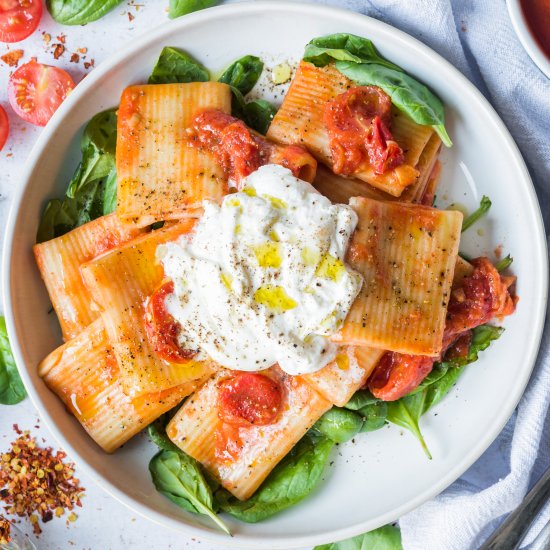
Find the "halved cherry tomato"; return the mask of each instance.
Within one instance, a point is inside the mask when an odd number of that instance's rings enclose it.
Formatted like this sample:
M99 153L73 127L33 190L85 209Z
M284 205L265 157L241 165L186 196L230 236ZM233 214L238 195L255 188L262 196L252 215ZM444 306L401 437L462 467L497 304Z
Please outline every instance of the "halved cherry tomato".
M268 425L274 422L278 417L282 404L283 395L281 386L277 381L263 374L244 372L238 372L232 377L221 382L219 386L218 400L219 416L226 423L237 425Z
M386 352L369 378L368 383L368 388L374 396L385 401L394 401L414 390L429 373L433 368L434 358L416 355L409 355L392 352Z
M65 99L75 85L69 74L59 68L32 61L23 65L11 75L8 85L8 98L12 107L17 114L27 122L40 126L45 126L59 106Z
M9 132L9 121L6 113L4 109L0 106L0 151L2 150L7 140Z
M0 42L18 42L28 37L34 32L38 25L41 18L43 9L41 0L0 0Z
M149 298L146 303L145 310L145 326L147 337L155 352L162 358L170 362L177 363L187 363L197 352L192 350L182 349L179 345L178 340L178 336L181 330L181 326L167 310L165 302L167 295L174 293L174 284L171 280L162 284Z

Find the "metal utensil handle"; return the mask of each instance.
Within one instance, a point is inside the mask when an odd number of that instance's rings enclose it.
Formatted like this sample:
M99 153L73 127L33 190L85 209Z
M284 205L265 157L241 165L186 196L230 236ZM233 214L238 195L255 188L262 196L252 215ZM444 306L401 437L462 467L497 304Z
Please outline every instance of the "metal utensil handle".
M520 544L534 520L543 506L550 498L550 467L526 496L520 506L510 514L488 540L481 546L479 550L516 550Z

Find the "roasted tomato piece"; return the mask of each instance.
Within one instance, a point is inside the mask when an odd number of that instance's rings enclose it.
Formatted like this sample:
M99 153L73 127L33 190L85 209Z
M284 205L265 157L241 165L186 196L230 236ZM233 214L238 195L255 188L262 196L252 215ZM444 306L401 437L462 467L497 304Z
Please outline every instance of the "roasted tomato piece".
M0 106L0 151L2 150L7 140L9 133L9 121L6 113L4 109Z
M188 362L198 351L183 349L179 346L178 337L181 330L181 326L167 310L165 302L167 296L174 292L174 285L172 281L167 281L160 286L147 300L145 308L145 328L148 339L154 350L159 356L167 361L175 363L183 363Z
M430 357L403 354L392 352L386 352L373 372L370 377L367 384L369 389L374 396L385 401L394 401L413 391L431 371L434 363L434 359Z
M264 374L244 372L239 372L220 383L218 397L219 416L223 422L235 425L251 425L262 426L272 424L278 418L282 406L283 396L282 388L279 382Z
M465 331L488 322L495 317L503 317L515 312L515 302L509 292L509 288L515 279L508 277L502 277L487 257L474 258L471 262L475 269L471 275L464 278L461 286L453 291L448 307L444 340L444 348L460 334Z
M262 166L269 163L279 164L291 170L295 177L312 182L315 176L317 165L316 160L302 147L297 145L281 146L275 145L262 136L252 131L240 120L219 110L207 110L198 114L193 121L189 136L191 144L199 147L203 147L215 155L217 162L221 165L228 177L238 183L244 178Z
M56 67L42 64L33 61L20 66L11 76L8 83L8 99L15 112L26 121L34 125L45 126L60 105L74 87L74 83L70 75L63 70Z
M349 89L326 104L324 114L324 122L329 138L329 145L333 159L333 172L349 176L369 164L376 174L381 174L404 163L404 155L402 150L394 140L390 130L391 120L391 100L385 92L376 86L358 86Z
M38 25L42 15L43 9L41 0L0 0L0 42L9 42L9 43L22 41L33 33Z
M238 182L264 164L268 155L263 146L262 142L254 136L242 121L219 110L207 110L197 115L192 124L191 138L194 143L205 148L214 154L218 162L222 166L228 177Z

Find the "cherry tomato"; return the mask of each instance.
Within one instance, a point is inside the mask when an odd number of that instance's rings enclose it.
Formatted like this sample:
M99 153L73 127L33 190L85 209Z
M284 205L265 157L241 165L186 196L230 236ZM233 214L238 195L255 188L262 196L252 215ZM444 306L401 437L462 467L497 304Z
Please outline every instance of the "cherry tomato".
M74 82L68 73L61 69L32 61L23 65L11 75L8 85L8 98L12 107L17 114L27 122L40 126L45 126L59 106L74 87Z
M385 401L393 401L402 397L418 387L418 386L433 368L434 358L416 355L409 355L392 352L386 352L369 378L367 385L372 394L376 397Z
M196 351L182 349L178 343L178 336L182 327L170 314L167 310L165 303L166 297L174 292L174 285L171 280L162 284L152 295L147 301L145 311L145 328L148 339L154 350L159 356L167 361L175 363L187 363L196 353Z
M0 42L19 42L31 35L36 29L41 18L43 9L41 0L0 0Z
M274 422L278 416L282 405L282 390L280 384L275 380L265 375L257 373L239 372L232 377L221 382L219 386L218 400L219 416L225 423L240 425L268 425Z
M0 105L0 151L2 150L7 140L9 132L9 123L7 115L4 109Z

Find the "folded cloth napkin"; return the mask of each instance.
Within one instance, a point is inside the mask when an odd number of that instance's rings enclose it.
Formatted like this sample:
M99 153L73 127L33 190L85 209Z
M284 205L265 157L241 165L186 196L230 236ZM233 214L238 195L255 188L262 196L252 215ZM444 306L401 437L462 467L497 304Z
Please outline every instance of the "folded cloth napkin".
M535 182L548 233L550 218L550 82L531 61L514 34L508 14L505 0L357 0L331 1L325 0L325 4L339 5L377 18L405 31L428 45L452 63L478 87L500 114L521 150ZM537 365L527 390L515 413L493 445L463 476L440 495L402 518L400 523L405 550L468 550L478 548L510 511L519 505L529 488L550 465L550 417L547 413L550 400L550 328L547 323ZM550 519L550 505L547 505L523 544L530 544Z

